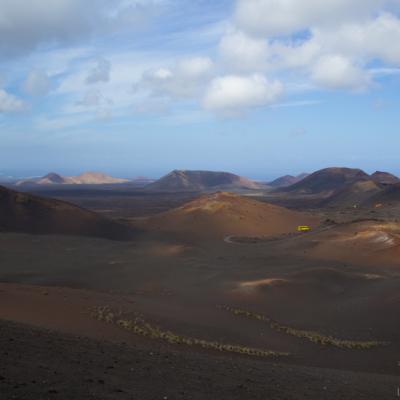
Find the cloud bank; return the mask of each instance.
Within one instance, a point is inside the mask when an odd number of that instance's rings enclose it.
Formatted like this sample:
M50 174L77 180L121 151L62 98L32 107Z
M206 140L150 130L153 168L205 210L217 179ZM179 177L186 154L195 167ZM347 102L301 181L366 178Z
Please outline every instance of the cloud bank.
M362 93L375 88L375 83L383 76L376 71L385 71L386 75L400 70L400 6L397 0L236 0L232 15L212 26L197 28L195 23L181 15L179 22L182 32L170 27L182 3L178 0L118 0L111 2L104 0L32 0L27 8L25 0L0 0L0 63L11 63L20 59L26 62L24 80L19 77L0 92L0 112L23 111L27 106L27 101L38 102L51 95L58 107L57 114L64 118L69 115L79 122L81 114L126 116L137 111L164 112L169 109L190 105L203 112L227 116L245 115L254 108L277 106L279 102L294 104L311 104L309 99L290 99L292 87L322 92L338 91ZM168 10L163 25L154 24L153 31L145 31L134 41L137 30L162 15L162 11Z

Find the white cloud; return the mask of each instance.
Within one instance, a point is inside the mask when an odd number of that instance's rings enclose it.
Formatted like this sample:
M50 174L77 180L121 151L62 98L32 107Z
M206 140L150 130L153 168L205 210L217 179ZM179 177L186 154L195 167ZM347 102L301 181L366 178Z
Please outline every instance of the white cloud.
M61 96L64 100L62 107L62 111L66 114L78 114L86 112L91 114L97 111L106 109L107 113L112 112L113 117L117 117L123 113L127 114L132 112L132 108L134 104L145 100L143 94L132 93L132 85L142 79L143 72L160 63L166 59L154 59L144 52L140 52L127 51L107 54L107 58L112 65L112 71L109 82L88 86L86 82L87 76L87 71L91 71L92 66L93 55L92 51L89 56L83 59L79 56L78 62L73 61L68 72L61 80L55 92L56 95Z
M268 81L263 75L257 74L247 76L229 75L216 78L212 80L207 90L203 100L203 105L205 109L229 114L234 113L240 113L250 108L267 105L276 101L281 95L283 91L282 84L278 81Z
M105 33L123 29L127 27L131 29L136 29L146 24L147 20L156 14L156 10L159 10L165 1L116 0L112 2L105 0L29 0L29 4L24 0L0 0L0 56L12 56L25 54L35 49L40 45L69 44L95 33Z
M306 68L313 64L318 56L323 52L321 45L318 41L311 39L301 43L279 42L275 42L270 46L271 60L270 66L276 69L297 69Z
M176 74L181 77L185 79L202 79L210 74L213 68L213 63L210 58L206 57L192 57L194 58L189 58L181 60L177 65L176 70Z
M30 64L35 66L37 69L41 69L46 71L49 77L70 73L73 65L86 60L91 57L94 52L94 48L82 47L70 47L72 48L50 49L46 51L42 51L32 54L28 59Z
M364 20L374 14L376 10L381 8L392 1L384 0L299 0L238 0L237 3L234 19L238 26L248 32L261 35L285 35L302 30L307 29L311 26L337 26L341 23L348 21L360 20Z
M340 55L328 55L320 58L314 66L312 70L312 79L319 85L332 89L341 89L362 90L367 88L371 81L371 77L369 73L362 69L352 64L350 60Z
M107 60L103 58L99 58L96 63L96 65L90 72L86 79L86 83L89 84L94 84L100 82L108 82L110 79L111 65L110 61Z
M219 52L223 62L228 69L241 72L252 72L265 70L267 64L268 50L267 40L251 37L240 31L231 31L224 35L219 45Z
M142 78L138 83L134 85L134 91L147 90L151 96L162 96L166 94L171 94L171 92L175 92L174 75L171 69L163 67L159 67L161 68L150 69L144 72Z
M242 29L250 40L244 49L251 49L250 43L259 41L268 40L268 46L264 53L267 57L265 70L272 71L278 74L290 72L298 78L316 84L321 88L352 90L364 90L379 76L373 70L369 71L369 64L379 62L381 68L400 67L400 47L394 44L400 43L400 19L394 12L400 10L399 4L392 0L301 0L238 0L234 18L238 30ZM245 51L241 52L239 44L236 49L233 40L230 47L230 54L242 53L244 66L251 56L244 57ZM252 72L262 72L255 64ZM241 59L239 54L237 60L231 59L233 65ZM304 33L299 36L295 34L301 31Z
M13 54L20 54L31 50L37 47L41 43L48 43L52 41L61 42L67 42L75 39L83 34L87 34L92 29L91 24L99 17L96 4L105 2L92 0L83 2L76 0L30 0L29 5L23 0L0 0L0 37L2 38L0 48L0 53Z
M27 106L25 102L13 95L8 93L4 90L0 88L0 113L8 113L24 111L27 107Z
M51 85L51 81L47 75L44 71L35 69L28 74L27 78L23 84L23 88L26 93L33 96L42 96L46 95L50 91Z
M194 57L181 60L173 66L169 68L162 67L145 71L141 80L135 87L136 90L147 90L151 96L166 96L174 98L183 98L194 97L199 94L202 88L209 78L213 69L213 62L208 57Z
M350 23L344 24L334 29L329 29L319 28L314 30L312 41L327 49L332 52L339 52L349 57L355 57L366 60L375 58L392 65L400 65L400 46L392 45L392 46L387 43L400 43L400 19L392 14L385 13L364 23Z
M400 63L400 19L396 13L400 8L398 0L237 0L234 14L230 20L214 21L204 28L206 18L201 17L201 28L169 32L164 27L150 32L148 38L134 42L132 33L166 4L174 4L174 0L85 0L31 0L28 8L25 0L0 0L0 60L4 61L6 56L25 54L35 49L41 49L22 61L5 87L14 87L18 84L22 71L34 67L21 87L30 95L45 95L50 89L50 79L56 85L54 89L55 107L60 107L58 117L84 115L120 116L135 111L160 113L187 105L199 104L208 110L234 115L255 107L273 105L277 107L308 104L300 99L287 98L287 103L277 103L284 88L287 95L320 89L335 89L357 91L371 87L374 79L379 80L383 75L397 73ZM21 99L2 91L3 104L8 103L8 108L22 109L25 105ZM191 46L191 52L218 43L201 57L182 54ZM84 41L93 34L97 36L95 41ZM158 47L161 35L166 48ZM118 35L103 35L118 30ZM73 43L78 47L62 47ZM49 126L56 124L50 117ZM96 46L101 43L101 53ZM21 63L26 61L31 67ZM91 42L97 45L88 47Z
M104 119L111 119L113 112L113 108L114 104L112 100L104 96L101 90L97 89L91 89L84 93L83 98L74 105L70 110L72 114L78 114L88 112L94 112L99 118Z

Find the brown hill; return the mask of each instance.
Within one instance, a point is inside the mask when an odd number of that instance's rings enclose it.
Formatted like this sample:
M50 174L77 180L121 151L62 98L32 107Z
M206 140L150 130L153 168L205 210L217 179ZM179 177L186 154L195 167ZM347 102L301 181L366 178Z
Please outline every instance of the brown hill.
M290 186L299 182L308 176L310 174L304 173L297 176L287 175L281 177L269 183L268 182L268 186L275 188L279 188L286 187Z
M99 172L86 172L77 176L68 178L72 184L84 184L88 185L105 184L111 184L126 183L130 181L126 179L115 178Z
M370 176L360 169L340 168L327 168L315 172L297 183L287 188L280 189L283 191L310 194L323 193L327 195L332 194L337 191L357 182L362 181L370 180Z
M309 249L308 256L320 259L340 260L357 263L364 265L376 264L380 266L384 263L400 265L400 223L370 220L363 220L365 221L353 222L334 226L327 230L320 232L313 233L304 239L313 242Z
M68 178L62 176L56 173L51 173L39 178L35 178L17 181L16 184L17 186L28 185L42 185L63 184L67 184L69 183Z
M400 202L400 183L396 183L398 184L394 184L387 187L383 190L368 199L368 204L373 205L373 204L394 205L398 205Z
M371 179L375 182L381 184L387 184L385 185L400 183L400 179L396 176L390 173L386 172L377 171L371 175Z
M319 223L319 219L310 215L297 212L230 193L220 192L214 194L204 195L180 207L149 218L145 223L146 229L174 232L182 232L208 238L223 238L230 235L255 236L265 236L295 233L299 225L309 225L315 228Z
M382 188L378 184L371 180L362 180L354 183L338 190L327 199L322 201L321 206L340 207L345 207L358 206L362 205L375 195L381 192Z
M194 191L215 190L222 189L227 190L252 189L256 189L260 188L260 185L253 181L230 173L224 172L202 171L191 171L175 170L153 183L147 186L147 189L154 191Z
M130 228L116 222L111 221L100 216L95 213L62 201L37 197L29 194L13 191L0 186L0 231L28 233L33 234L54 234L98 237L116 240L129 238L132 232Z
M86 172L76 176L66 177L55 173L51 173L43 177L25 180L21 180L16 183L17 186L42 185L93 185L126 183L130 181L129 180L117 178L112 177L99 172Z

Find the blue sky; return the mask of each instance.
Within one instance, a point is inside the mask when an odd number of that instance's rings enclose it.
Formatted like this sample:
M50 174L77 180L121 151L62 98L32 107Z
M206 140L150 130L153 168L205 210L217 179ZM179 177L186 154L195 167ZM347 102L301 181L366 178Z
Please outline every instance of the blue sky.
M302 0L269 0L190 1L180 0L32 0L32 9L24 10L24 0L0 0L0 172L7 175L34 176L53 171L69 175L88 170L97 170L124 177L145 176L158 177L173 169L205 169L230 171L260 180L268 180L287 173L294 174L330 166L360 167L367 171L386 170L399 174L398 153L400 146L399 112L400 64L400 7L395 0Z

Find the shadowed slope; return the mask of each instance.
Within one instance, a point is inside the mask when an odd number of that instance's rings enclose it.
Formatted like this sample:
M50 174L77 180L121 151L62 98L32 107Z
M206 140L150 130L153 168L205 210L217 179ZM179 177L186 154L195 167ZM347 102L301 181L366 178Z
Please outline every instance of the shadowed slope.
M393 184L400 183L400 179L396 176L392 174L385 172L377 171L371 175L371 178L374 182L387 185L389 184Z
M106 219L92 212L62 201L37 197L29 194L16 192L0 186L0 230L10 232L20 232L36 234L56 234L99 237L118 240L129 238L132 233L130 229L124 225Z
M360 169L340 168L327 168L313 173L301 181L287 188L281 189L282 191L291 192L295 192L307 194L322 193L332 193L356 182L368 180L370 179L369 175Z
M279 178L267 184L270 186L274 188L279 188L288 187L297 183L301 181L310 175L306 173L303 173L297 176L287 175L286 175Z
M400 183L398 183L389 186L369 199L368 203L373 204L394 205L398 205L400 202Z
M340 207L345 207L358 206L365 203L367 201L373 196L382 191L381 187L378 184L371 180L362 180L348 186L339 190L331 196L326 200L322 202L321 206Z

